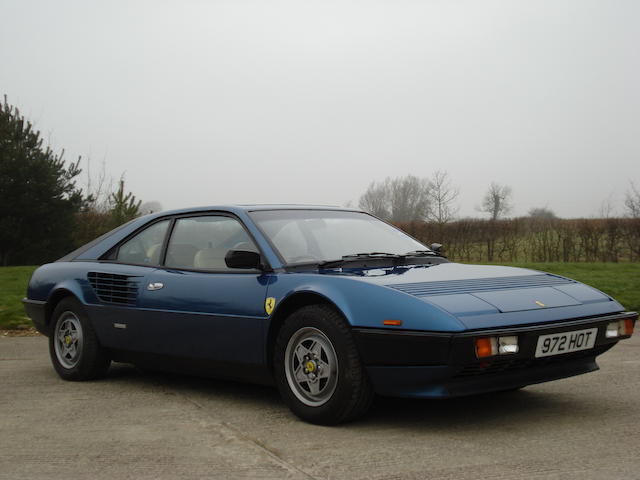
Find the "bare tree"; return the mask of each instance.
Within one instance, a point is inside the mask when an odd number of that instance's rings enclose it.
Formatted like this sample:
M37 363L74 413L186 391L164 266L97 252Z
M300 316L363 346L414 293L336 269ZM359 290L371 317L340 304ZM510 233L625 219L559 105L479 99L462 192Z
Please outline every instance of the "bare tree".
M533 207L528 212L528 216L532 218L543 219L553 219L557 218L556 214L550 209L546 207Z
M640 191L636 188L634 183L631 181L630 190L627 191L625 201L625 208L626 206L628 216L635 218L640 218Z
M370 184L366 192L360 197L359 204L360 208L385 220L400 222L405 222L417 220L423 220L428 217L430 200L429 194L431 183L428 179L409 175L392 179L388 177L384 182L378 183L374 182Z
M114 189L112 177L107 177L106 170L106 163L103 159L99 172L94 176L91 167L91 159L87 159L85 193L83 209L92 211L103 214L109 212L109 198Z
M431 186L431 182L425 178L419 178L408 174L407 176L394 179L389 182L391 219L397 222L406 222L418 220L424 220L428 217L430 201L429 193Z
M389 178L384 182L379 183L375 182L372 182L365 193L359 198L359 207L363 210L384 220L390 220L390 216L391 214L389 206Z
M615 203L613 193L610 193L601 203L598 213L598 217L608 219L616 216L616 210L614 205Z
M479 210L490 215L492 220L496 220L508 214L512 208L511 201L512 195L512 191L510 187L505 185L501 185L493 181L483 199Z
M454 204L459 194L459 189L453 185L446 171L436 171L431 178L431 183L429 191L429 210L428 219L438 224L444 224L454 219L458 211L458 206Z
M159 201L151 200L153 201L148 201L141 204L139 210L142 215L160 212L163 208Z

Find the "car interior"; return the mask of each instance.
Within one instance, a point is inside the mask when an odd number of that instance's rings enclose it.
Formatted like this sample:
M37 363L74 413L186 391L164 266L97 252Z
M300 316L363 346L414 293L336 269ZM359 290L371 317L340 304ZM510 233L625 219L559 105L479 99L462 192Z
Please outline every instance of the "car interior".
M226 254L231 250L240 250L258 252L257 248L240 223L235 219L223 216L201 216L177 219L168 244L165 262L166 267L193 269L220 270L229 270L225 261ZM169 224L168 220L152 225L120 246L115 259L124 263L159 265L163 242Z

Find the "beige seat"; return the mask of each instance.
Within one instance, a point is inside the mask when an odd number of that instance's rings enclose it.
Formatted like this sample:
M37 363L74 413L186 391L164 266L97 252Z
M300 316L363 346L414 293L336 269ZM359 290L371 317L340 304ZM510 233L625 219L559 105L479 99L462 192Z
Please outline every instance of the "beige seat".
M240 242L236 244L235 244L232 250L249 251L258 253L257 248L252 243L248 242Z
M227 268L224 258L228 250L221 248L207 248L198 251L194 258L194 267L197 268L217 270L226 270Z
M148 248L146 254L146 262L152 265L156 265L159 263L159 259L162 247L162 243L157 243Z
M166 262L167 266L173 267L194 268L195 257L198 248L190 244L170 244L167 251L167 258Z

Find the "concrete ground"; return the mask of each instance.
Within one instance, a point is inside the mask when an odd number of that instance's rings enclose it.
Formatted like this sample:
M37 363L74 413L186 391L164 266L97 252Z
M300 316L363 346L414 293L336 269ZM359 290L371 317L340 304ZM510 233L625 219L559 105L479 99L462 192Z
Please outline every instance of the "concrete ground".
M113 366L107 379L85 383L62 382L50 366L45 337L0 338L0 479L104 479L251 478L332 479L411 478L470 479L556 478L569 479L640 479L640 334L601 356L599 372L527 388L523 391L444 401L421 401L378 398L370 414L359 422L337 427L323 427L306 424L291 415L272 388L162 374L143 374L126 365Z

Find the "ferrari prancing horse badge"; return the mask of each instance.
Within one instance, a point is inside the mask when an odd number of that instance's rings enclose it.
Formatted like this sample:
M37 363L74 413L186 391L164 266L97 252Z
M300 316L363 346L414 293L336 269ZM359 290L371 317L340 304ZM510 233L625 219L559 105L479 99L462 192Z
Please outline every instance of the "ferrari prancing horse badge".
M267 297L265 301L265 310L268 315L271 315L275 307L276 301L277 300L273 297Z

